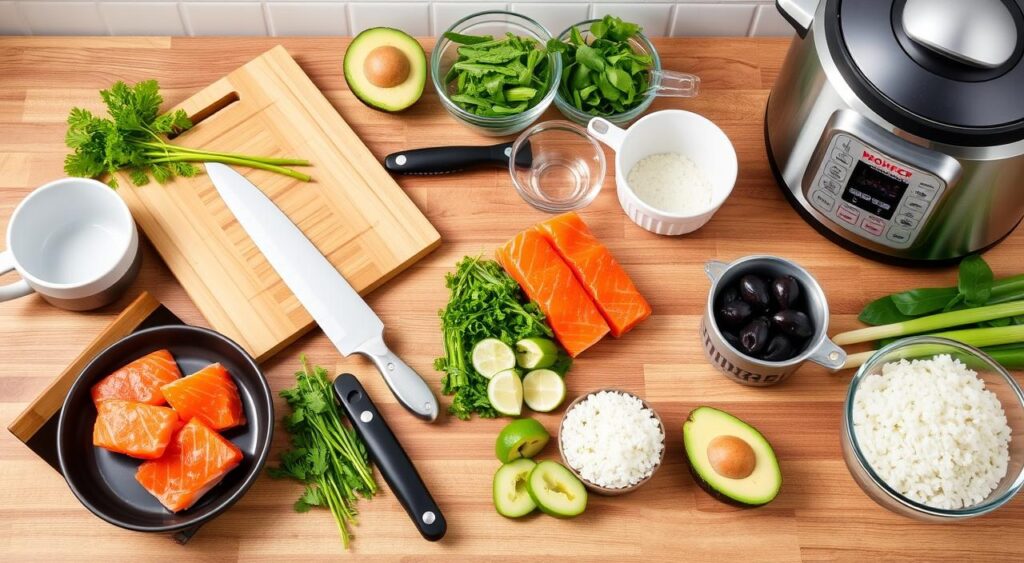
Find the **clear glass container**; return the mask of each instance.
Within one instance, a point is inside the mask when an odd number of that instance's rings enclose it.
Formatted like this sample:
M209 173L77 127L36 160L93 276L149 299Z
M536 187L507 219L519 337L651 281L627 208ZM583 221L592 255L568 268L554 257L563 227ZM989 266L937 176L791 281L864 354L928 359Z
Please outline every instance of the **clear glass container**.
M442 82L458 56L457 50L459 45L440 35L431 53L431 79L444 108L461 123L482 134L492 136L502 136L518 133L534 122L552 103L560 79L562 66L561 57L556 54L548 54L551 76L551 82L545 96L535 106L515 115L496 117L479 116L464 110L448 98L454 91L454 86ZM542 49L552 36L545 27L529 17L506 11L486 11L468 16L454 23L447 31L470 35L490 35L496 38L504 37L508 33L535 39Z
M850 384L844 408L841 439L844 459L854 479L870 498L893 512L919 520L944 522L960 520L987 514L1009 502L1024 487L1024 394L1012 375L985 353L975 348L947 339L924 336L918 336L899 340L878 350L855 374ZM868 375L880 373L885 364L902 360L931 358L941 354L948 354L962 361L984 381L985 388L995 394L1000 401L1011 430L1009 449L1010 458L1006 474L997 487L980 503L961 509L941 509L925 505L903 495L890 486L875 472L864 456L853 425L853 406L860 384Z
M550 213L560 213L582 208L590 204L600 192L606 172L606 163L603 149L593 137L582 127L567 121L556 120L542 122L523 132L512 145L509 168L513 186L522 198L536 209ZM530 151L531 158L523 158L519 155L523 151ZM516 166L517 162L531 162L530 166Z

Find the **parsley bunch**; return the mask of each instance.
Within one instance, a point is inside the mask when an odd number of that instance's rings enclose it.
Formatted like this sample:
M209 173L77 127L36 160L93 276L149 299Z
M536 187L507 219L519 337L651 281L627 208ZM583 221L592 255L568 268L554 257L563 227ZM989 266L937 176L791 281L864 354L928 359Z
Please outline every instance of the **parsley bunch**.
M295 374L297 386L279 392L292 409L292 414L284 418L283 425L290 435L292 449L282 452L279 467L267 469L272 478L289 477L306 483L306 488L294 506L296 512L307 512L313 507L326 507L333 513L346 549L351 536L347 525L356 523L355 503L359 496L370 498L376 493L377 486L372 475L365 446L352 429L343 423L343 416L336 405L331 382L325 369L318 366L311 369L304 355L301 359L302 369Z
M65 171L68 175L94 178L109 173L109 186L117 188L114 172L125 168L135 186L148 184L151 175L160 184L176 176L191 177L197 174L196 162L217 162L262 169L286 175L304 181L310 181L310 176L285 166L310 166L309 162L301 159L261 157L197 150L167 143L165 136L182 132L192 127L192 122L183 110L160 114L159 109L163 101L156 80L148 80L130 86L118 80L110 89L99 92L110 118L98 117L86 109L72 108L67 121L68 127L65 139L67 146L74 151L65 158Z
M501 267L497 262L476 257L466 257L457 264L455 273L446 274L446 286L450 291L450 301L440 313L444 338L444 356L435 359L435 369L444 373L442 380L442 393L454 396L448 412L463 420L468 420L474 412L483 418L493 418L497 416L487 397L488 380L474 370L471 360L473 345L486 338L497 338L511 346L520 339L539 336L551 338L553 334L537 304L526 300L518 284ZM564 374L571 361L565 355L552 369Z

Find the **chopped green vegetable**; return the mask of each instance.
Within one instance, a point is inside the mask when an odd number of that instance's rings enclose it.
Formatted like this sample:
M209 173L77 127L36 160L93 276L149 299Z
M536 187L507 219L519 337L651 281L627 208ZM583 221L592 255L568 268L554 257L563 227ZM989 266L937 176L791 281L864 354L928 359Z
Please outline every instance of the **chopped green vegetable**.
M578 29L573 26L568 43L552 39L548 44L548 49L553 52L559 52L563 58L563 71L559 92L564 99L573 103L577 110L594 116L606 116L620 114L636 107L644 101L648 89L653 61L651 56L635 52L628 40L642 30L638 24L625 22L619 18L607 15L590 25L589 33L592 41L588 44Z
M67 146L74 151L65 158L65 172L72 176L95 178L109 173L108 184L115 189L118 183L112 173L126 169L134 185L146 185L151 175L160 184L176 176L189 177L196 175L198 171L193 162L217 162L267 170L305 181L312 179L308 175L291 169L285 166L309 166L310 162L300 159L260 157L196 150L167 143L164 136L182 132L192 127L192 123L183 110L162 114L158 113L163 100L159 92L159 84L154 80L146 80L130 86L118 80L110 89L99 92L110 117L101 118L82 108L73 108L67 120L68 128L65 139Z
M466 257L457 264L455 272L446 275L446 286L450 291L449 303L440 313L444 342L444 356L435 359L435 369L444 373L442 380L442 393L454 396L448 412L466 421L475 413L485 419L498 416L487 397L488 380L474 369L472 363L472 351L477 342L494 337L510 347L519 340L532 337L553 337L553 333L546 323L544 315L535 303L527 302L519 286L501 267L497 262L476 257ZM571 364L571 359L563 351L551 369L564 376Z
M1010 326L1006 327L978 328L964 329L937 333L928 335L939 338L944 338L979 348L1013 345L1021 345L1024 341L1024 326ZM948 353L948 347L932 344L922 343L907 349L904 353L905 357L910 358L931 356L941 353ZM875 352L869 351L849 355L842 369L849 369L859 367L869 359ZM995 355L1010 356L1008 349L1002 349ZM1012 357L1020 358L1019 349Z
M924 333L954 327L960 327L991 320L1024 315L1024 301L1011 302L970 309L951 311L904 321L887 325L874 326L838 334L831 339L839 346Z
M454 84L454 92L449 98L465 111L481 116L494 117L518 114L536 105L549 90L551 74L546 50L535 39L507 34L504 39L496 40L491 36L475 36L446 32L445 37L452 42L463 45L457 48L458 57L443 81L450 86Z
M296 387L279 392L292 409L292 414L283 419L283 425L290 435L292 448L281 453L279 467L268 469L268 473L274 478L289 477L307 484L305 490L294 506L295 512L306 512L312 507L324 507L331 511L336 521L344 546L348 547L351 536L348 526L356 523L355 503L359 495L365 498L372 497L378 489L372 475L365 446L351 428L346 426L336 404L332 386L325 369L318 366L311 369L304 355L301 359L301 370L296 373Z

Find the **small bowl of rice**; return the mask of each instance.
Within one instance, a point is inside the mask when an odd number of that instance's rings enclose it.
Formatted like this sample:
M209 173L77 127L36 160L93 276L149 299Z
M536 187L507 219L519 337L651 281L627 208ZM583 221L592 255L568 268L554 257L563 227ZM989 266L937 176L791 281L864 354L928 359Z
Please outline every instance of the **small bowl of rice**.
M660 417L646 402L635 395L624 391L608 388L590 392L575 399L566 409L559 427L559 450L565 465L581 480L588 490L601 495L614 496L632 492L650 480L663 461L665 454L665 429Z
M902 339L878 350L856 373L849 387L844 410L842 440L843 457L855 481L875 502L896 513L924 521L952 521L984 515L1008 503L1024 486L1024 393L1011 374L984 352L951 340L922 336Z

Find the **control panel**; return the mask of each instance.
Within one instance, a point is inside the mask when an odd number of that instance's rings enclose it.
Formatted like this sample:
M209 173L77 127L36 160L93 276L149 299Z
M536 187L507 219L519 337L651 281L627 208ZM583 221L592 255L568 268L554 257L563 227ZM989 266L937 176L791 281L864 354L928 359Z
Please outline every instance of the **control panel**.
M823 154L812 182L805 187L807 199L814 208L842 227L860 236L892 248L905 249L913 244L946 187L946 182L934 174L892 158L845 131L833 129L831 138Z

